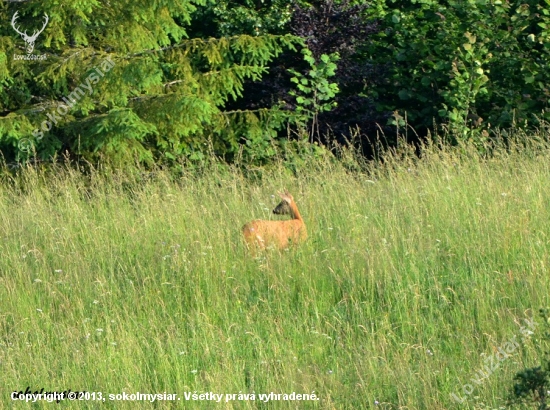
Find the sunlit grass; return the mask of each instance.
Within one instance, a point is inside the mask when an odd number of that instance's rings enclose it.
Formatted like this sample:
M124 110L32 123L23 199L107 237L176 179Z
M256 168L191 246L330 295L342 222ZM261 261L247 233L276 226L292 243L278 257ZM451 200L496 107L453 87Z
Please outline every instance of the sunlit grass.
M391 159L361 172L349 170L354 158L313 160L294 175L280 165L264 171L252 181L239 170L215 165L201 174L173 177L160 170L143 178L94 172L86 177L62 167L48 174L24 169L18 178L4 181L0 191L0 380L4 387L0 403L11 405L10 391L39 388L110 393L177 393L182 405L200 408L301 408L338 409L383 408L433 409L456 408L451 392L464 397L463 387L483 365L484 358L519 332L525 318L537 317L538 308L549 305L550 283L550 165L547 147L524 153L500 151L484 161L467 148L440 151L428 147L420 160L411 157ZM283 252L269 252L255 259L247 253L241 237L241 225L253 219L275 219L270 210L279 202L273 195L284 187L293 194L308 227L309 239L303 246ZM466 398L463 408L497 408L505 403L515 373L540 360L533 342L537 332ZM257 401L185 402L184 392L255 393ZM259 393L316 393L318 401L259 402ZM109 408L151 408L151 403L105 401ZM174 402L157 402L157 408L173 408ZM79 402L79 408L95 408L92 402ZM37 408L49 408L53 404L41 403Z

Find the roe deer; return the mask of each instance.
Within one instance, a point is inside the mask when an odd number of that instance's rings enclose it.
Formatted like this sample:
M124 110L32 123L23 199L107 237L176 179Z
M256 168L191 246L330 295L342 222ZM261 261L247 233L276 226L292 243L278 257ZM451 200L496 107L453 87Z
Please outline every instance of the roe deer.
M246 242L249 247L254 248L264 249L269 246L274 246L281 250L287 248L291 243L295 244L299 242L304 241L307 237L306 227L292 196L287 192L279 194L282 200L273 211L274 214L283 215L287 214L291 216L292 220L279 221L257 220L250 222L243 226L243 234Z

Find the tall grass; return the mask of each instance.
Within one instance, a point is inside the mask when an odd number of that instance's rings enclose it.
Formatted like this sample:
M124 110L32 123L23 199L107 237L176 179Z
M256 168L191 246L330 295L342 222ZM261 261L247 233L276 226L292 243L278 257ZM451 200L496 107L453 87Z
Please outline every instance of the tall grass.
M38 388L109 393L177 393L180 402L104 402L106 408L282 408L352 409L375 408L439 409L459 407L450 394L468 398L462 408L497 408L504 404L515 373L538 362L537 333L521 342L519 348L466 397L463 387L499 346L520 333L524 318L536 317L538 308L550 305L550 178L549 147L542 145L534 148L497 150L486 160L467 147L439 149L426 146L420 159L402 152L365 168L352 156L313 160L293 175L282 164L263 171L252 180L246 172L214 163L199 174L185 174L178 178L159 170L146 179L120 173L91 172L87 177L68 167L48 172L25 169L15 178L5 177L0 190L0 362L1 405L17 405L9 397L12 391ZM309 240L297 249L269 252L254 260L247 252L241 237L241 225L253 219L271 219L277 190L286 188L293 194L308 227ZM222 393L316 393L318 401L257 401L185 402L184 392ZM78 408L98 408L97 402L78 402ZM52 404L39 402L34 408L51 408Z

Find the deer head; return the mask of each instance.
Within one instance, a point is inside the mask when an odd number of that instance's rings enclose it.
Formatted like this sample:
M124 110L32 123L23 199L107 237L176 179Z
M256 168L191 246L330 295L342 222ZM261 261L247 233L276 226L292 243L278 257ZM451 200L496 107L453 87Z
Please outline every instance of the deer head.
M43 26L40 30L35 30L31 36L27 35L26 31L22 32L15 26L18 15L17 11L13 16L11 23L15 31L22 36L23 39L27 44L26 50L28 54L32 53L34 49L34 45L36 40L38 36L45 28L48 23L49 19L48 15L44 13L45 19Z

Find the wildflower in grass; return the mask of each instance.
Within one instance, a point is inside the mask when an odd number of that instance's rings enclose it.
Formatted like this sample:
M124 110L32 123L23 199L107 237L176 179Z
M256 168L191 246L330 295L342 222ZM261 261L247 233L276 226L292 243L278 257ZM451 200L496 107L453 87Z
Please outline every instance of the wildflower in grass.
M95 330L99 333L103 332L103 329L102 328L98 328Z
M426 352L428 355L433 356L433 352L429 349L427 349Z
M197 370L195 369L193 370L191 370L192 375L193 374L196 374L197 372Z

